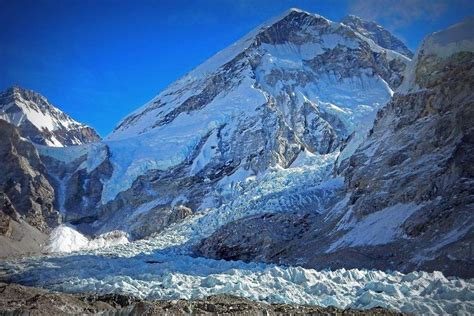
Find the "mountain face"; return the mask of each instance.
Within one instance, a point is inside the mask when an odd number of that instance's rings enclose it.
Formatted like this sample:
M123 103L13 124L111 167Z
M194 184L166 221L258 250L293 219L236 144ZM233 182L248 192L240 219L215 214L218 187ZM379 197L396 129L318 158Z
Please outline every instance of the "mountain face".
M0 94L0 118L18 127L22 136L29 139L34 143L49 146L60 147L85 144L86 143L100 141L99 135L91 128L74 120L70 117L49 103L46 98L33 91L17 87L13 87Z
M410 58L413 58L413 53L406 47L404 43L393 35L388 31L381 26L374 22L370 21L366 21L356 16L352 15L347 15L341 22L351 28L355 31L374 41L378 45L384 48L392 50L397 52Z
M378 112L374 126L346 163L341 164L337 173L344 176L345 188L341 191L339 201L323 214L310 212L267 214L244 218L223 226L198 246L196 253L214 258L237 259L297 264L318 268L358 267L405 270L440 270L447 274L473 277L470 247L473 239L474 183L474 172L471 161L474 154L474 98L471 90L474 83L474 38L471 31L474 26L474 19L470 18L450 28L427 37L419 49L402 85L387 105ZM254 233L257 226L260 233Z
M226 191L231 191L246 178L263 174L271 168L286 168L309 155L325 155L337 152L351 134L364 135L370 126L377 110L386 103L403 79L403 72L410 59L400 54L384 48L347 26L298 10L292 10L256 29L173 84L148 103L124 119L102 144L107 148L105 158L111 166L111 172L101 182L89 177L90 170L77 176L77 186L93 186L101 196L100 201L74 194L76 218L100 218L93 228L103 232L113 229L125 229L139 238L161 229L162 216L180 219L190 213L178 211L187 208L194 212L216 207L227 202ZM44 156L62 156L49 150ZM62 171L56 171L56 177L63 179ZM66 192L66 202L72 199ZM57 149L62 153L68 150Z
M60 213L58 194L62 191L45 165L47 158L41 157L38 151L44 145L43 150L47 150L48 146L66 146L77 145L101 140L93 129L75 121L66 114L53 106L42 96L35 92L18 87L13 87L0 94L0 158L2 169L0 176L0 236L1 244L0 249L1 257L25 253L39 253L47 241L47 234L61 223L64 215Z
M18 197L31 197L49 207L34 212L49 227L59 224L61 218L85 234L97 235L121 229L135 239L151 236L150 244L172 246L178 252L222 259L236 259L282 263L317 268L360 267L409 271L414 269L441 270L446 273L471 277L468 243L472 241L472 128L472 36L472 19L427 38L411 63L408 51L381 27L350 17L343 23L335 23L320 16L293 9L251 32L174 83L145 105L125 118L105 140L64 148L34 144L23 138L23 130L6 123L2 150L14 174L8 178L21 179L28 185L5 185L4 214L29 217ZM0 217L2 231L10 235L10 225ZM33 192L16 193L24 188L44 191L39 197ZM34 142L36 135L25 136ZM37 224L35 216L28 223Z
M236 194L246 178L261 175L273 168L286 168L311 156L334 155L351 134L364 135L369 128L377 110L386 103L403 79L403 73L409 61L407 57L382 47L343 24L332 22L320 16L293 9L259 27L173 84L148 103L124 119L101 144L82 145L79 149L38 147L57 190L58 205L67 220L79 225L84 232L102 233L117 229L125 230L137 238L147 236L195 213L223 205Z

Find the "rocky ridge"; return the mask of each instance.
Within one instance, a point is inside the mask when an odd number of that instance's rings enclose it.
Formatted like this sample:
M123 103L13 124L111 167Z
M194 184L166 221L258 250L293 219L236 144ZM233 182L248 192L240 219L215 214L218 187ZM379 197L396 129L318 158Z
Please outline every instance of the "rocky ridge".
M364 20L359 17L353 15L349 15L341 20L341 22L368 38L369 38L382 47L393 50L397 52L410 58L412 58L413 54L411 50L399 39L393 35L387 30L373 21L368 21Z

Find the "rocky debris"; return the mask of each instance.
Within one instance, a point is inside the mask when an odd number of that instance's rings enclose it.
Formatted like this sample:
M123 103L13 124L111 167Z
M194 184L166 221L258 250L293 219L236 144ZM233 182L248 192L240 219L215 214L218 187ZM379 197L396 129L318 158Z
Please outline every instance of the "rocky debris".
M93 142L100 141L100 136L90 127L76 121L49 103L47 99L38 93L30 90L15 86L0 93L0 118L1 118L17 126L22 137L26 138L37 144L52 146L65 146L78 145Z
M0 284L0 314L4 315L15 314L29 314L48 315L71 314L78 314L87 313L89 314L116 310L113 306L97 299L89 301L78 296L49 291L38 288L29 287L13 284L6 284Z
M33 227L26 222L20 219L19 221L14 220L10 217L3 215L1 215L2 220L6 220L8 224L7 230L5 235L0 235L0 259L9 259L17 257L23 257L41 254L44 246L46 245L48 238L47 234L44 233Z
M60 215L54 206L55 194L54 190L48 179L46 169L42 162L36 149L31 143L21 137L17 128L13 125L5 121L0 119L0 161L2 161L2 171L0 174L0 190L8 199L4 199L3 212L8 211L12 214L12 207L19 215L19 216L32 226L46 232L51 228L57 226L60 222Z
M0 315L21 314L49 315L68 314L95 314L99 313L110 314L155 315L171 314L176 315L190 314L235 315L253 315L257 314L274 315L310 315L403 315L403 314L376 307L368 310L362 310L348 309L344 310L332 307L322 307L306 305L268 304L228 295L218 295L196 300L161 300L147 301L128 296L116 294L99 295L95 294L68 294L14 284L0 283Z

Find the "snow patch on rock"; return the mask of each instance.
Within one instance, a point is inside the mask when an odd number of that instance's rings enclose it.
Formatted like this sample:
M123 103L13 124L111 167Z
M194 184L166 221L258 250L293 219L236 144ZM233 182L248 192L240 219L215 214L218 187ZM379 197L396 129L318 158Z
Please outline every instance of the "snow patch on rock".
M346 222L339 223L344 229L351 228L347 233L334 243L330 247L326 252L331 252L343 246L354 246L377 245L387 244L393 241L398 237L401 237L400 227L411 215L422 207L421 205L416 205L412 203L408 204L398 204L371 214L358 221L350 216L345 217Z

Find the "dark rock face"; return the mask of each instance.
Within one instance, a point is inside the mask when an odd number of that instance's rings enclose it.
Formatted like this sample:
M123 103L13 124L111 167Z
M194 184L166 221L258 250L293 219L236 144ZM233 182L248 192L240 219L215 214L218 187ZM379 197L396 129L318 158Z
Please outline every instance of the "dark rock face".
M349 15L344 18L341 22L345 24L353 29L358 32L371 39L376 43L382 47L396 51L410 58L413 58L413 53L406 46L403 42L394 36L388 31L376 23L371 21L366 21L358 17L353 15Z
M403 78L403 72L407 64L399 59L390 59L385 52L375 52L370 49L370 45L363 41L359 47L355 48L349 48L338 45L335 48L317 56L307 62L316 73L321 73L332 72L336 73L343 78L349 78L357 75L360 69L370 69L373 73L378 75L386 81L394 89L398 87L401 83ZM357 36L353 34L351 36Z
M38 153L34 146L29 142L21 138L18 129L14 126L0 119L0 161L2 161L2 171L0 174L0 191L5 195L2 212L6 214L13 214L12 209L16 210L20 217L33 226L42 231L46 231L60 223L60 215L54 206L55 193L53 188L48 180L45 167L41 161Z
M17 213L8 197L4 192L0 192L0 235L7 237L11 237L13 228L12 225L13 220L17 221L21 220L19 214Z
M398 95L379 113L373 129L368 139L351 158L346 173L347 184L352 193L352 201L356 214L364 215L382 207L400 202L416 201L417 202L430 201L438 197L444 200L452 200L458 197L464 200L465 207L471 204L473 196L472 183L474 175L472 167L467 160L474 155L473 139L474 135L472 124L474 120L474 99L470 90L474 82L473 53L465 56L455 56L431 71L439 74L439 70L445 69L442 76L430 76L432 81L424 86L429 90ZM376 200L372 195L378 191Z
M0 118L1 118L17 126L22 137L26 138L37 144L51 146L65 146L78 145L93 142L100 141L100 136L91 128L74 120L70 117L49 103L46 98L36 92L18 87L13 87L0 94Z
M103 295L85 294L69 294L54 292L42 289L10 284L0 283L0 290L2 294L0 298L0 314L4 315L17 314L53 315L60 314L95 314L99 313L114 314L149 315L186 315L190 314L221 315L253 315L257 314L274 315L316 315L404 315L381 308L374 308L366 311L351 309L343 310L331 307L324 308L317 306L303 305L269 304L253 301L243 298L227 295L219 295L197 300L165 300L147 301L128 296L116 294Z
M109 159L107 158L102 162L98 166L88 174L86 169L78 169L70 176L66 182L65 202L64 206L67 211L67 221L76 221L82 218L97 217L101 205L102 183L108 179L112 172L113 168ZM104 150L108 152L107 147L104 147Z
M218 231L203 241L195 249L196 254L212 258L230 260L242 260L248 262L252 261L285 263L285 260L281 260L287 253L287 246L293 244L301 239L310 229L314 229L314 224L320 221L320 215L301 212L302 213L292 213L266 214L249 217L233 222L221 227ZM255 236L258 230L258 237Z

